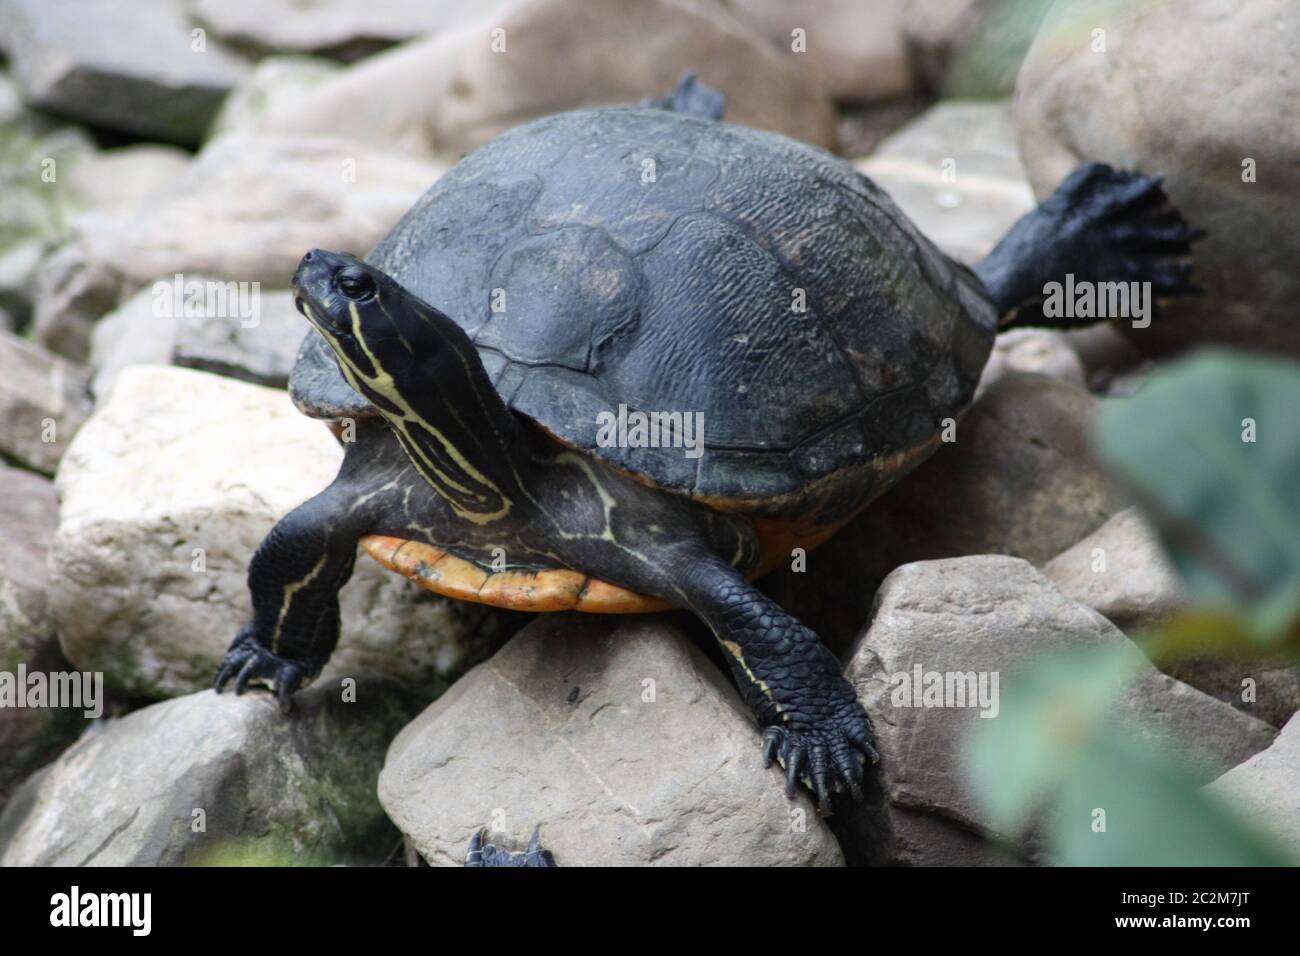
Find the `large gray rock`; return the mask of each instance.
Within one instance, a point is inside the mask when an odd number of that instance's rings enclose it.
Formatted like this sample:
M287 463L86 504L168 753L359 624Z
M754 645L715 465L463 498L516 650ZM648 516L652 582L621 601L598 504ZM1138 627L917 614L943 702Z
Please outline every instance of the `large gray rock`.
M265 291L248 289L238 308L221 308L219 298L213 295L212 307L195 302L195 308L175 308L174 280L142 288L97 322L92 330L89 363L93 370L92 391L97 400L107 395L121 370L132 365L179 365L274 387L285 387L301 341L309 327L295 308L290 290ZM232 285L210 276L184 275L182 289L231 293Z
M1013 554L1040 566L1093 531L1129 503L1090 456L1089 427L1098 400L1078 387L1046 376L1010 371L993 380L956 427L954 442L945 445L821 548L808 555L807 574L791 574L794 611L836 647L847 647L869 615L875 590L891 570L909 562L988 553Z
M350 60L372 53L396 42L444 30L467 19L483 16L508 5L511 0L368 0L363 5L352 0L313 0L308 5L299 0L190 0L188 5L195 19L231 45L258 55L272 52L319 53Z
M1284 654L1259 656L1198 657L1158 662L1163 669L1172 676L1240 710L1277 727L1285 726L1300 709L1300 669L1292 658Z
M258 282L266 289L287 289L302 253L314 247L365 251L383 235L446 167L347 138L228 135L209 143L185 172L158 195L131 208L94 211L77 219L72 241L43 264L37 278L36 332L47 346L77 359L88 356L93 323L138 288L175 277L213 276L227 281Z
M0 452L31 468L52 474L88 412L89 375L87 370L8 332L0 331Z
M1135 507L1117 513L1095 532L1051 560L1043 568L1045 575L1068 597L1094 609L1126 632L1156 625L1184 606L1186 599L1183 587L1153 531Z
M886 190L920 229L949 255L971 265L983 258L1020 217L1035 207L1034 198L1018 156L1008 103L949 101L936 105L879 145L869 158L856 161L857 168Z
M846 673L876 724L880 782L891 812L896 808L936 815L975 834L1010 837L990 832L981 806L964 776L963 757L967 734L979 721L982 708L996 716L997 696L989 698L992 707L963 706L919 707L895 704L895 676L915 671L984 675L990 683L996 674L999 694L1007 676L1045 654L1077 648L1130 646L1134 655L1141 654L1121 632L1094 611L1065 597L1038 571L1021 559L991 555L905 565L893 573L880 588L874 619L851 654ZM1266 748L1273 741L1273 728L1169 677L1143 661L1139 678L1124 689L1118 704L1120 718L1149 737L1174 743L1185 753L1199 778L1206 782ZM914 852L903 844L892 849L877 847L868 851L891 862L914 862ZM860 833L879 832L879 821L859 821Z
M1228 803L1236 812L1245 814L1268 833L1282 841L1282 845L1296 860L1300 862L1300 719L1291 718L1270 747L1230 770L1207 787L1206 791Z
M51 560L51 604L64 654L82 669L104 671L111 688L142 697L174 696L206 687L235 633L252 616L245 576L252 553L277 520L332 481L343 453L327 428L297 413L286 393L187 369L134 366L122 371L113 390L73 443L56 478L63 505ZM343 637L326 675L381 674L425 690L435 690L480 653L479 632L497 618L485 608L437 598L362 557L341 598Z
M111 4L90 0L3 0L0 11L0 38L14 68L24 98L33 105L86 122L150 138L188 144L197 142L223 97L246 69L246 64L210 38L198 49L179 0L116 0Z
M164 866L202 863L291 865L382 861L397 840L374 795L384 747L408 714L391 685L362 681L350 702L336 683L317 687L297 696L293 713L284 717L270 694L217 695L209 691L154 705L91 727L78 742L16 794L0 821L0 866Z
M380 778L379 797L389 815L430 864L459 865L473 831L486 827L520 842L540 822L543 841L561 865L841 865L840 849L805 794L788 801L778 769L763 770L759 734L734 690L712 664L662 617L627 619L544 614L489 660L465 676L393 740Z
M501 12L368 58L316 83L289 82L283 96L269 95L261 108L241 108L241 115L258 129L301 134L346 131L370 143L425 153L466 152L515 125L538 116L580 106L633 103L671 90L683 70L696 69L704 81L726 93L729 120L773 130L822 146L835 143L835 115L828 92L772 49L759 33L713 0L648 0L594 4L573 0L516 0ZM573 56L575 37L582 37L581 56Z
M1164 190L1189 221L1209 233L1194 249L1195 280L1207 294L1183 300L1145 329L1124 329L1136 345L1152 352L1212 341L1300 355L1300 324L1294 304L1300 299L1300 238L1295 212L1300 205L1300 125L1293 120L1300 97L1300 5L1291 0L1173 0L1161 3L1118 3L1113 0L1084 0L1057 6L1038 35L1019 75L1017 109L1022 156L1038 196L1047 195L1080 161L1099 160L1124 168L1165 173ZM1093 50L1093 29L1105 29L1105 53ZM1105 109L1080 109L1083 103L1105 104Z

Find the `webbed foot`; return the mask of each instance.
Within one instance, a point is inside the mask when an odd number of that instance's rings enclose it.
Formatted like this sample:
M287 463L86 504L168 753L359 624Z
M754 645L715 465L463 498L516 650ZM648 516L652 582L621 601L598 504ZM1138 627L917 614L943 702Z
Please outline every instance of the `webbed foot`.
M479 831L472 836L467 857L465 863L465 867L556 867L557 865L551 853L539 845L540 825L535 828L525 851L517 853L499 848L490 843L484 844L483 840L485 831Z
M223 658L214 680L214 690L219 694L233 676L235 694L240 695L251 684L264 686L276 692L282 713L290 712L292 694L314 675L303 663L286 659L274 653L254 638L251 624L241 629Z

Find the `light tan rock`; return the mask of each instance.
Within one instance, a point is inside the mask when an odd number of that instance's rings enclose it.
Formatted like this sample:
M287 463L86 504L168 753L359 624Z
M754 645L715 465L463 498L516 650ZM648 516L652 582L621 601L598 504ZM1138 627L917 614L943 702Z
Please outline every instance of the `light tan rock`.
M343 453L327 428L297 413L286 393L188 369L131 366L120 374L116 385L72 445L56 478L63 504L51 561L51 604L64 654L81 669L104 671L110 686L140 697L174 696L206 687L235 633L251 616L246 577L249 559L275 521L332 481ZM428 691L465 665L475 645L473 630L486 611L435 597L362 557L341 596L343 637L325 676L377 673Z
M835 117L829 93L783 59L754 29L716 3L699 0L646 0L593 4L573 0L518 0L501 12L426 39L412 41L343 69L303 93L270 98L256 121L260 129L316 134L344 130L371 143L426 154L462 153L531 118L584 105L629 104L670 91L683 71L694 68L706 83L725 92L730 121L777 131L825 147L835 143ZM582 37L581 56L574 56L575 37Z
M1015 147L1015 133L1008 106L1001 102L950 101L938 104L883 142L870 157L854 162L857 168L884 188L924 233L948 254L969 265L983 259L1019 219L1036 205Z
M492 658L469 673L397 736L389 750L379 784L379 797L390 817L431 865L460 865L472 833L486 827L521 845L538 823L543 841L561 866L630 865L843 865L840 849L804 793L788 801L779 772L762 768L760 735L735 692L713 665L662 616L625 619L575 614L543 614Z
M800 4L782 0L733 0L731 5L744 18L750 21L794 67L828 88L838 102L853 103L879 101L907 94L915 88L915 78L905 37L907 0L875 0L867 4L856 0L806 0Z
M1273 838L1280 840L1284 849L1300 864L1300 719L1291 718L1270 747L1230 770L1205 788L1207 792L1227 802L1233 810L1244 814Z
M1125 632L1154 626L1182 607L1186 600L1184 590L1153 531L1135 508L1128 508L1111 517L1102 527L1046 564L1042 571L1066 596L1096 610Z
M1194 250L1195 280L1207 294L1180 301L1147 329L1126 329L1134 344L1155 353L1209 341L1300 355L1300 326L1295 305L1300 299L1300 231L1294 226L1300 201L1300 124L1290 120L1300 99L1300 6L1290 0L1187 0L1134 4L1102 0L1057 5L1035 41L1018 79L1017 113L1021 151L1036 194L1044 197L1078 164L1089 159L1166 176L1164 190L1190 223L1210 233ZM1105 53L1094 50L1094 30L1104 30ZM1255 168L1255 181L1245 181L1246 166Z

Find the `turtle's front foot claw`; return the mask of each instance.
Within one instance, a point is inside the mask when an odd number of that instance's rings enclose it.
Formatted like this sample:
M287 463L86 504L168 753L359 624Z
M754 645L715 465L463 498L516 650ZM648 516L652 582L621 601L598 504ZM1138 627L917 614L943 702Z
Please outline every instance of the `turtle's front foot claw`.
M868 761L874 764L880 758L874 746L874 737L865 711L854 701L854 706L833 717L803 726L773 725L765 730L763 747L765 767L778 761L785 770L787 794L791 795L801 779L816 796L819 812L826 817L832 814L831 793L847 790L854 800L862 800L863 765Z
M490 843L483 844L483 831L476 832L472 837L464 867L521 867L540 868L557 866L551 853L540 846L540 825L534 829L526 851L515 853L497 847Z
M214 679L214 690L220 694L233 676L235 694L240 695L252 682L276 691L282 712L287 713L291 710L291 696L303 684L307 674L302 664L277 656L254 638L250 626L240 631L223 659Z

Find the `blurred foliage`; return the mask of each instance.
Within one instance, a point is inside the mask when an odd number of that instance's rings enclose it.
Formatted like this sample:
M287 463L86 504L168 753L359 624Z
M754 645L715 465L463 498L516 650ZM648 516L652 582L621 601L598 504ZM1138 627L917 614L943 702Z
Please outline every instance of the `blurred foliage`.
M999 720L980 723L968 749L968 771L996 831L1019 837L1032 827L1049 861L1070 865L1279 865L1296 862L1199 786L1171 742L1114 715L1126 685L1148 656L1158 662L1188 656L1296 653L1300 602L1300 364L1209 349L1158 370L1134 397L1103 403L1095 445L1111 472L1134 491L1187 588L1190 609L1136 640L1140 643L1038 661L1005 688Z
M996 0L984 4L971 37L955 56L944 80L943 96L951 98L1004 98L1012 93L1020 66L1053 0Z

